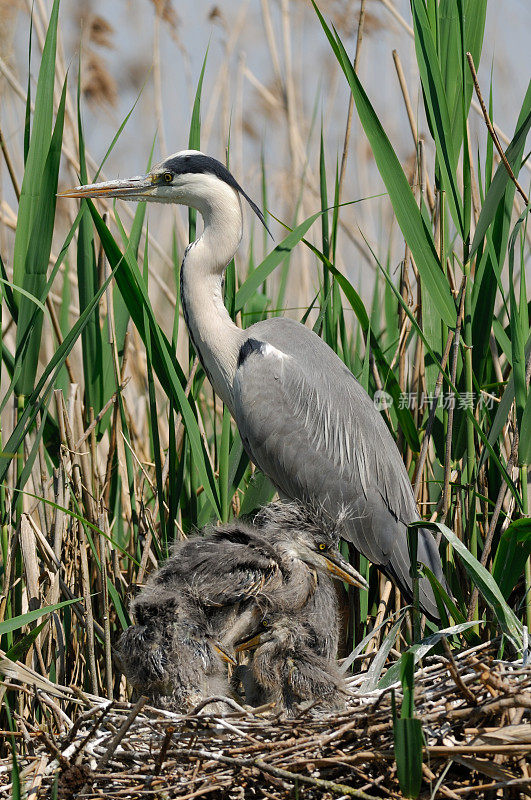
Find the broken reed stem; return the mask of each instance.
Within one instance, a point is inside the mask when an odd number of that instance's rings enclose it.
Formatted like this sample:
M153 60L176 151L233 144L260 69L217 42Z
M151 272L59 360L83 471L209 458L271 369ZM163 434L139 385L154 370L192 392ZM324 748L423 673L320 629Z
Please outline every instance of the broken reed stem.
M495 130L489 117L487 109L482 96L474 64L473 57L469 51L466 54L476 93L488 131L504 165L510 177L524 201L526 205L529 205L529 200L514 174L502 148Z

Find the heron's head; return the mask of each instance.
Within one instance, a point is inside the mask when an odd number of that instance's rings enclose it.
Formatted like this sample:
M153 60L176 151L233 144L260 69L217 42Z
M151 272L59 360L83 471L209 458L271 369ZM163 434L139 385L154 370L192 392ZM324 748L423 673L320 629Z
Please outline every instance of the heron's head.
M286 553L303 562L308 566L359 588L367 589L368 585L364 577L352 567L339 550L339 543L336 537L328 534L324 531L318 531L300 530L286 538Z
M182 204L195 208L204 215L208 208L218 201L222 202L227 196L227 189L235 196L243 196L267 229L263 214L238 183L226 167L218 160L195 150L186 150L174 154L157 164L145 175L76 187L59 193L60 197L77 198L117 198L133 201L145 201Z
M340 552L339 545L339 533L341 519L334 520L321 508L314 508L293 502L276 502L264 507L255 518L255 522L261 525L261 534L275 547L281 550L285 556L302 562L311 568L328 574L351 585L366 589L368 585L363 576L353 568Z

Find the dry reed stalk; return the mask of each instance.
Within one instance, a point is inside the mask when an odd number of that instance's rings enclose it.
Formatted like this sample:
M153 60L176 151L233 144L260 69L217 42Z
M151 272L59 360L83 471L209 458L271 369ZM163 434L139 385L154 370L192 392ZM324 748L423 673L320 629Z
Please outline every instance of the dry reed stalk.
M75 397L74 410L74 424L70 433L67 425L67 440L72 453L79 465L82 480L81 485L84 508L86 517L91 523L96 524L97 517L94 496L94 492L95 488L92 481L93 473L90 462L89 453L86 442L81 449L75 450L76 440L83 439L85 431L84 430L82 404L80 393L78 390Z
M167 153L168 151L166 140L164 121L162 93L162 84L160 54L160 16L157 12L154 17L153 34L153 80L154 96L155 116L157 123L156 127L159 135L161 148L163 153Z
M447 433L446 432L444 471L443 484L443 499L442 522L445 522L451 504L450 487L451 457L451 449L453 430L454 406L450 405L448 412ZM456 383L457 367L462 324L464 319L464 302L466 291L466 279L463 277L461 300L453 342L451 372L451 381L454 387Z
M472 54L468 51L466 54L476 93L489 134L500 156L502 162L510 178L524 201L525 205L529 206L529 199L520 185L506 157L488 113L487 109L482 96L474 64Z
M420 140L418 134L415 117L410 98L401 62L397 51L393 50L392 54L402 95L404 102L412 135L416 150L418 150ZM430 211L433 214L435 207L435 200L428 176L426 174L426 193Z
M77 546L81 569L81 585L85 606L87 642L87 655L89 666L89 673L93 694L98 695L98 686L95 650L94 621L91 592L90 572L88 558L88 542L82 522L78 519L76 527L78 533ZM65 471L71 470L71 477L75 496L81 508L83 506L84 492L81 475L81 468L75 450L73 427L76 411L76 404L77 386L73 385L70 392L68 413L61 396L61 405L66 442L62 447L62 454ZM69 458L67 461L65 447L68 447ZM90 510L85 506L86 513Z
M106 693L109 700L113 699L113 676L111 642L110 613L109 598L107 580L108 580L107 567L107 542L103 533L99 535L99 545L100 563L102 586L102 592L104 640L105 676ZM98 524L101 531L108 535L107 519L105 514L100 513L98 517Z
M454 335L454 331L450 330L447 339L438 375L435 386L434 399L433 399L418 461L415 468L414 485L414 493L416 499L421 488L421 481L422 473L425 463L432 429L434 421L439 397L447 364ZM460 292L460 297L457 321L457 328L461 327L464 316L465 279L463 279Z
M338 197L338 201L341 202L342 190L345 176L352 122L354 103L353 93L350 91L346 125L339 176ZM353 68L357 75L359 57L361 49L361 44L363 36L363 31L365 19L365 14L366 0L360 0L360 9L357 34L355 54Z
M223 44L224 58L221 67L216 76L202 126L202 140L206 150L209 146L215 124L219 126L219 116L221 112L222 130L226 131L230 130L230 111L232 104L230 100L230 83L229 66L234 55L247 18L249 1L240 4L236 17L231 20L228 29L229 34ZM223 109L219 111L219 104L223 97ZM247 70L245 66L242 73L247 75Z
M490 521L487 533L485 538L482 552L480 562L485 567L489 557L496 528L499 516L508 488L506 480L502 478L495 506ZM515 433L513 437L511 452L506 465L506 471L510 475L518 459L518 437L515 428ZM468 608L467 620L471 620L478 601L479 593L478 587L474 586ZM488 520L487 514L484 520Z
M393 585L390 580L386 580L383 591L381 593L377 613L374 624L374 629L381 625L388 611L389 602ZM382 630L370 640L365 651L367 655L378 649L380 643L382 639L383 631Z

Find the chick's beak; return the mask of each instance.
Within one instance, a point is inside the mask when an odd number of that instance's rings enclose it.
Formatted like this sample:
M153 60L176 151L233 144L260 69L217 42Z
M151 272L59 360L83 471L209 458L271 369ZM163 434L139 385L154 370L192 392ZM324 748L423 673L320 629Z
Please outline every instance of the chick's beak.
M328 572L333 576L353 586L364 589L369 589L367 582L363 576L358 572L339 554L334 556L327 554L323 556Z
M231 665L236 665L237 663L233 656L218 642L214 644L214 648L220 656L222 660Z
M244 638L238 641L235 646L235 652L239 653L244 651L251 650L257 648L260 644L263 631L259 632L249 637Z
M79 186L58 193L58 197L75 198L97 198L101 197L112 198L123 198L132 200L136 199L141 200L149 196L158 185L151 174L124 179Z

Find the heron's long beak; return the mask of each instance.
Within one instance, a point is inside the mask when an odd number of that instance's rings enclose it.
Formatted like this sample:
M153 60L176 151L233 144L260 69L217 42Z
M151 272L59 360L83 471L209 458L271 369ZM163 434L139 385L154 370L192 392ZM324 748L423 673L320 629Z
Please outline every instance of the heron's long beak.
M220 656L222 660L229 664L234 665L238 663L231 654L218 642L214 643L214 648Z
M154 189L156 189L158 184L152 175L144 175L121 180L116 180L80 186L64 191L58 193L58 197L77 198L97 198L101 197L112 198L123 198L131 200L137 199L142 200L149 196Z
M353 586L364 589L369 589L368 584L364 577L351 566L340 554L332 557L328 552L326 555L322 554L326 567L330 574Z
M254 649L259 646L263 630L249 637L243 638L237 642L234 648L235 652L239 653L248 650Z

